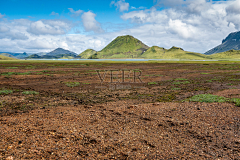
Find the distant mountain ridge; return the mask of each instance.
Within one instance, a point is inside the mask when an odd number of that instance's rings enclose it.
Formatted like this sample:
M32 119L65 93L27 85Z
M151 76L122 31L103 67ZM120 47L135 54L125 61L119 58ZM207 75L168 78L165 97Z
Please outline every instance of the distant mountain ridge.
M27 59L73 59L77 57L77 54L71 51L60 48L58 48L48 53L33 54L27 57Z
M5 52L0 52L0 55L4 55L5 56L14 58L23 59L29 56L30 55L24 52L25 53L19 53Z
M203 54L208 55L209 55L217 53L225 52L231 50L240 50L240 31L236 32L234 32L229 34L226 38L222 40L222 44L219 45L210 50Z
M53 56L65 54L75 56L77 56L77 54L71 51L60 48L58 48L46 54L48 56Z
M139 40L130 35L122 36L117 37L104 48L100 51L96 51L92 49L88 49L78 55L74 52L60 48L58 48L50 52L46 53L47 52L42 52L34 54L20 53L12 53L6 52L1 54L4 56L11 57L14 55L18 56L16 58L25 59L80 59L78 58L85 59L127 59L135 58L158 59L188 59L192 60L215 59L240 59L240 32L236 32L229 34L226 38L222 40L222 44L216 47L205 54L202 54L193 52L185 51L181 48L177 47L173 47L169 49L166 49L162 47L155 46L149 47ZM227 51L219 53L214 53L223 50L227 50ZM228 50L231 47L236 48ZM205 55L209 53L211 55ZM214 51L211 53L209 52Z
M196 60L208 59L210 58L205 55L200 53L198 53L185 51L181 48L173 46L172 48L168 49L166 49L161 47L155 46L153 46L150 48L139 57L139 58L154 59L189 59Z

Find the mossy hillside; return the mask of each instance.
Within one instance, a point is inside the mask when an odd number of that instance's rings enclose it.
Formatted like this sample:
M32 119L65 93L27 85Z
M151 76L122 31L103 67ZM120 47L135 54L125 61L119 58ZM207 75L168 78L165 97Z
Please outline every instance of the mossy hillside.
M198 53L185 51L181 48L175 47L173 47L169 49L165 49L157 46L154 46L150 48L140 56L140 58L155 59L194 59L198 60L205 59L209 59L211 58L206 56L206 55Z
M0 53L0 55L13 58L17 58L8 53Z
M96 58L137 58L145 51L149 48L148 46L144 44L140 41L132 36L128 35L126 36L120 36L115 39L103 49L99 52L98 52L93 56L91 58L95 57Z
M0 56L0 60L18 60L15 58L9 57L1 55Z
M207 56L210 57L214 59L240 59L240 50L229 50L229 51L218 53L217 53Z
M98 51L96 51L92 49L88 49L78 55L76 58L87 59L89 58L97 52Z

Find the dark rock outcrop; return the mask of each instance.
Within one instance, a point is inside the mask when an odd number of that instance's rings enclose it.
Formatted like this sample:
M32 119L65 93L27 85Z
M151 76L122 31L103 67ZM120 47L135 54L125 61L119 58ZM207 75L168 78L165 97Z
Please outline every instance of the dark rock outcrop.
M222 44L221 44L218 46L210 50L203 54L210 55L216 53L218 53L228 51L233 49L236 50L240 50L240 31L238 32L234 32L229 34L226 38L222 40Z

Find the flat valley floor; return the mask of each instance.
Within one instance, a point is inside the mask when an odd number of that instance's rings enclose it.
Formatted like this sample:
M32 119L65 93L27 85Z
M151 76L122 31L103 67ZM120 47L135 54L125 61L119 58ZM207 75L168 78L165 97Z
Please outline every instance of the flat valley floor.
M11 62L0 62L0 159L125 159L240 159L240 108L229 99L240 99L240 62L192 62L138 63L76 62L65 62L18 61ZM223 102L215 102L211 103L192 101L191 97L202 94L215 95L227 99Z

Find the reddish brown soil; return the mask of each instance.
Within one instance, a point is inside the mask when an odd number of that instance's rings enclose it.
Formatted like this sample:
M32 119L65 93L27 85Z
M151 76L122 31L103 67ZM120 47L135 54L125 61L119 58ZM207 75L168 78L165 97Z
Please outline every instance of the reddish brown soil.
M182 102L194 95L208 93L229 98L240 98L240 64L172 64L168 63L160 64L155 63L149 64L127 64L91 63L85 64L61 62L57 63L24 63L20 64L6 63L0 64L0 90L12 90L13 94L0 94L0 159L240 159L240 108L231 103L216 103ZM141 81L145 82L141 84L139 80L134 83L110 83L110 71L106 77L105 82L101 84L95 69L105 70L114 69L138 69L142 71ZM73 87L68 87L65 82L81 82L79 86ZM22 91L35 91L40 93L36 95L24 95ZM30 74L18 75L26 72ZM176 83L186 81L190 83ZM115 82L119 79L113 78ZM133 79L128 77L127 81Z

